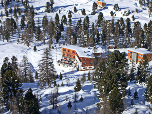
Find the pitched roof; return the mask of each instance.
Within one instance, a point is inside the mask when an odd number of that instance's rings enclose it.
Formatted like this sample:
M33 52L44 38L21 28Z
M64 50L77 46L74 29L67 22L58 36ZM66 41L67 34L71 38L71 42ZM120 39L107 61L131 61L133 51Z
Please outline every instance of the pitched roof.
M105 52L106 49L101 48L103 47L96 47L95 51L94 48L95 47L92 47L86 48L73 45L66 45L68 46L63 46L63 48L72 49L70 50L75 50L79 56L80 57L93 58L95 58L93 54L94 53L105 53L106 51Z

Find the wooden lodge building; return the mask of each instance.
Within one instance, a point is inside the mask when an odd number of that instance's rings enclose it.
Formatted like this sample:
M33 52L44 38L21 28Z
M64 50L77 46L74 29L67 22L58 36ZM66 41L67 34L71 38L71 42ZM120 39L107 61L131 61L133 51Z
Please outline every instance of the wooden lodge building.
M106 52L105 50L100 47L99 49L99 47L95 49L94 47L86 48L76 46L72 45L68 45L70 46L66 46L62 47L62 59L70 61L74 61L75 64L78 70L82 71L87 70L93 70L94 68L95 55L96 56L105 57L105 54L102 54Z
M152 52L151 52L144 48L140 48L134 47L136 48L129 48L128 51L128 60L133 61L137 63L139 63L141 61L142 62L144 56L146 56L149 62L150 61L152 60Z

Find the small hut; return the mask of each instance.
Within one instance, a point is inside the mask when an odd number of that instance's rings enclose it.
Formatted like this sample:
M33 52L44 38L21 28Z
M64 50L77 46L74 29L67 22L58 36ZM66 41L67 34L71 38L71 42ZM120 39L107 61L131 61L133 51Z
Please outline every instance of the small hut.
M104 0L98 0L97 3L98 7L104 8L105 6L106 8L106 2L105 4Z

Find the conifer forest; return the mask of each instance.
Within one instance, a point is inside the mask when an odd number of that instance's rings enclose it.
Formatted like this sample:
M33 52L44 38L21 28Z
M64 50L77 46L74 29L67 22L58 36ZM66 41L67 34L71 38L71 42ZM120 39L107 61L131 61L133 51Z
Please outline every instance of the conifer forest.
M99 5L96 0L85 0L81 1L75 0L1 0L0 3L0 83L0 114L122 114L152 114L152 74L152 60L150 54L152 54L152 0L100 0L105 6ZM136 50L141 50L146 49L142 54L137 53ZM143 58L138 59L134 62L134 58L139 56ZM96 52L101 48L100 53ZM135 52L128 50L130 49L135 50ZM65 48L69 50L66 52ZM148 55L143 55L148 53Z

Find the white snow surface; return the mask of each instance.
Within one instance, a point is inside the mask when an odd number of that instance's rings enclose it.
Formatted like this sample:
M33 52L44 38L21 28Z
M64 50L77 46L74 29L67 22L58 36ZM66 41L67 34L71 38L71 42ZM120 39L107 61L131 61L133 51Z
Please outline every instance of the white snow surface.
M120 17L126 18L130 18L132 25L136 21L141 22L142 27L146 23L148 23L152 18L149 18L147 5L140 7L138 0L103 0L107 3L107 7L103 9L98 9L97 14L91 16L93 2L96 2L96 0L54 0L54 13L46 13L45 10L46 2L48 2L51 0L33 0L28 4L34 6L35 12L37 12L37 15L35 15L35 22L39 16L40 20L46 15L49 19L51 18L54 20L56 13L60 12L59 16L61 20L62 15L67 15L70 9L72 12L72 20L75 25L77 20L81 18L82 20L86 17L81 14L81 10L84 8L86 10L86 14L89 16L90 22L94 22L97 20L99 12L103 12L105 20L111 20L110 11L113 11L116 16L114 16L114 20L120 19ZM62 51L62 46L56 45L54 44L55 49L51 51L54 63L58 76L61 72L63 75L63 80L56 80L60 86L63 81L64 87L59 86L59 93L60 95L58 99L58 105L61 109L62 114L73 113L78 112L76 113L81 113L85 114L87 109L92 114L97 107L96 104L99 101L96 96L99 90L94 89L92 82L86 81L82 86L82 90L77 93L79 99L81 96L84 98L83 102L77 101L75 110L75 104L73 98L75 93L74 88L77 78L81 78L84 73L87 75L88 71L78 71L71 67L66 68L62 66L58 66L56 62L57 60L61 59ZM12 56L16 56L18 59L18 63L22 63L21 62L23 55L26 55L33 68L33 73L35 73L35 70L38 70L38 65L43 53L44 49L48 47L48 45L43 45L41 42L33 43L28 47L25 45L17 42L17 34L10 38L10 42L0 40L0 66L2 66L4 58L9 57L10 61ZM146 87L145 83L141 84L132 82L128 82L128 86L127 89L131 89L132 96L126 96L123 101L126 103L125 110L122 114L133 114L137 108L138 113L143 114L147 114L151 112L149 108L150 104L144 100L144 91ZM45 89L38 89L37 81L36 79L35 83L24 83L23 86L25 92L30 88L32 88L34 94L39 98L41 94L42 99L42 103L40 103L40 110L42 114L46 114L53 113L57 113L57 109L52 109L52 105L49 102L49 97L54 88L50 88L46 87ZM130 102L132 97L136 89L138 92L139 99L134 101L134 105L130 107ZM117 4L117 2L120 9L118 12L114 11L113 8L114 4ZM129 9L132 13L128 16L123 16L124 11L128 11ZM67 108L67 104L69 100L72 102L72 106L71 110ZM75 5L78 11L77 14L73 12L74 7ZM36 44L38 50L34 53L33 48ZM120 49L121 52L128 52L128 49ZM131 18L133 14L136 17L134 22ZM151 69L152 67L152 62L148 62ZM0 10L4 13L4 9L0 6ZM1 19L2 23L6 17L5 16ZM137 14L134 9L138 9L139 11ZM67 86L67 82L69 82L69 86ZM65 99L67 95L68 100ZM20 22L20 16L19 19Z
M142 48L128 48L128 50L138 53L143 54L151 54L152 52L148 51L148 49Z

